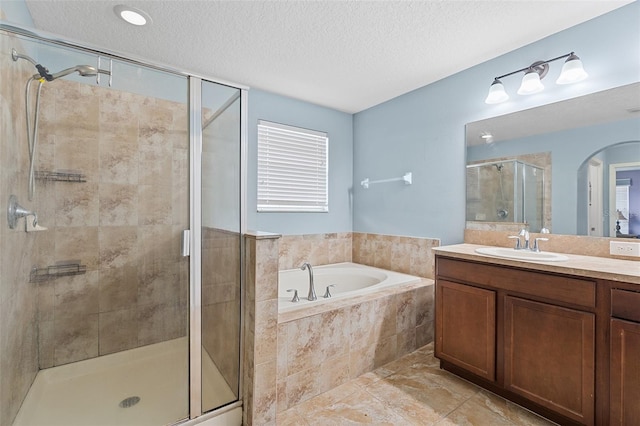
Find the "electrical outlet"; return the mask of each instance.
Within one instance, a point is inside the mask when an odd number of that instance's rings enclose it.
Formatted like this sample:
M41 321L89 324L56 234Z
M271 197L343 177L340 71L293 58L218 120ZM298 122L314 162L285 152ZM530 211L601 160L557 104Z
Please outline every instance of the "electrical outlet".
M613 255L625 256L636 257L640 257L640 242L632 242L610 241L610 254Z

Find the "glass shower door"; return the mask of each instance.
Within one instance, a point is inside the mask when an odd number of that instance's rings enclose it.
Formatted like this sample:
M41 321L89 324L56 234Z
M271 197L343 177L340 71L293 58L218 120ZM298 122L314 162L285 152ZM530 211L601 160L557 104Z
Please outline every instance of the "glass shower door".
M241 249L241 174L241 90L231 87L202 80L201 92L202 96L201 221L201 282L202 314L201 318L202 364L202 412L206 412L239 400L240 349Z

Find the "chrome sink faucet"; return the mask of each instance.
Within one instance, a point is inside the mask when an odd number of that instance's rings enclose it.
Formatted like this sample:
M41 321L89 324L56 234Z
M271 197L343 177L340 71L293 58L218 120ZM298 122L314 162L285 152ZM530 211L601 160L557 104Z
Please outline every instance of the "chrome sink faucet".
M315 291L314 284L313 272L311 264L307 262L304 262L300 268L302 270L308 269L309 273L309 290L307 299L310 301L314 301L317 300L317 296Z
M548 238L539 237L534 239L533 246L530 246L530 235L529 231L524 227L517 236L509 236L508 238L512 239L516 239L515 250L530 250L536 252L540 252L539 241L548 241ZM547 228L542 228L541 233L546 234L550 233ZM524 237L524 244L521 243L521 237Z
M526 228L522 228L518 235L507 237L510 239L516 239L515 251L516 250L520 250L529 249L529 245L530 235L528 231ZM524 246L521 241L521 237L524 237Z

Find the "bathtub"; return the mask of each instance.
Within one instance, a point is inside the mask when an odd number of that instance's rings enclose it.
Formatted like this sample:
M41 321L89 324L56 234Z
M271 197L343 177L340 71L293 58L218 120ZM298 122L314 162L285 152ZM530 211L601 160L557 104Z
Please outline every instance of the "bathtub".
M279 271L278 300L278 311L283 312L305 307L305 305L312 305L329 304L337 299L343 299L348 297L366 294L384 288L403 284L416 283L421 281L420 277L413 276L349 262L313 267L315 291L318 299L314 301L308 301L307 297L309 289L309 272L298 268L289 270ZM297 303L292 301L294 291L286 292L290 289L297 290L300 299ZM335 286L330 288L332 298L323 298L329 284Z

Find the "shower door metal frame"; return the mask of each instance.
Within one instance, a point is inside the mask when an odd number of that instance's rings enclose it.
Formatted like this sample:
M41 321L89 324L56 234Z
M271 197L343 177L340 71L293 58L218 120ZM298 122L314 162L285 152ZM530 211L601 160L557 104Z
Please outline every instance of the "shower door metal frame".
M220 83L210 80L192 76L188 78L189 88L189 124L190 146L190 215L191 231L190 248L191 252L190 267L190 310L189 315L190 329L190 366L189 377L190 383L189 418L194 419L204 414L202 410L202 258L201 248L202 240L201 234L202 228L202 172L203 136L202 105L202 82ZM244 236L246 232L246 199L247 141L248 93L246 89L230 86L240 90L240 194L238 194L240 206L239 230L240 238L239 252L240 266L240 303L239 336L238 400L219 409L213 409L210 413L223 412L242 405L243 371L242 355L244 348L244 287L245 279L244 256Z

